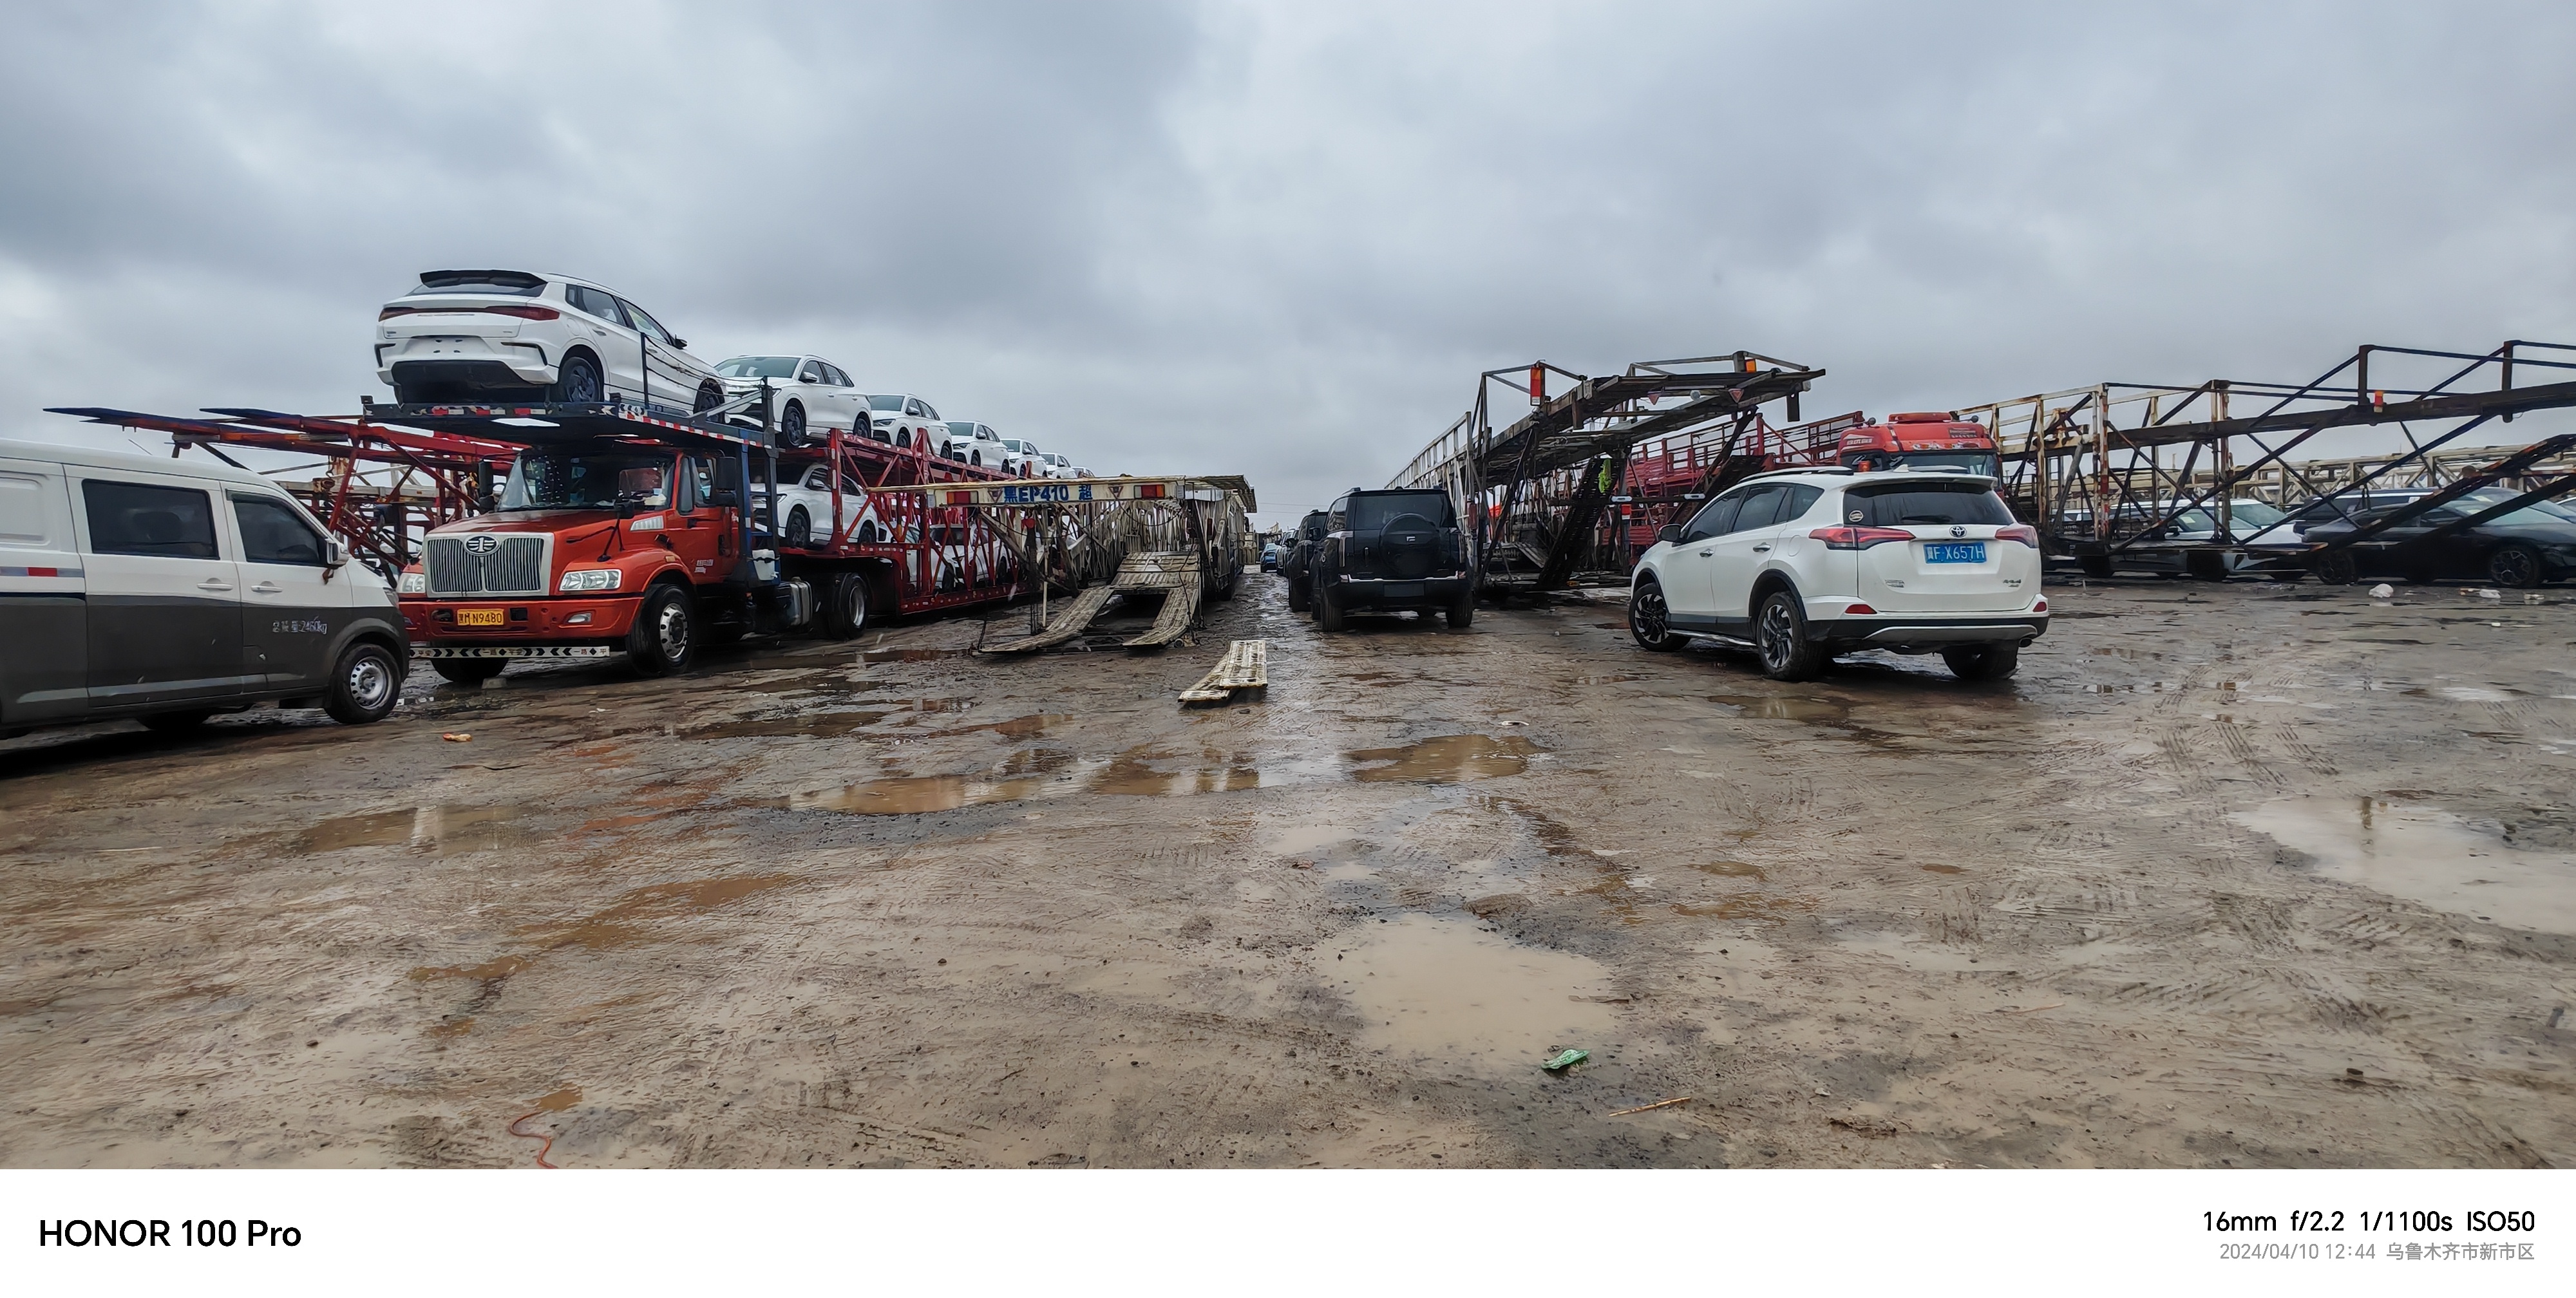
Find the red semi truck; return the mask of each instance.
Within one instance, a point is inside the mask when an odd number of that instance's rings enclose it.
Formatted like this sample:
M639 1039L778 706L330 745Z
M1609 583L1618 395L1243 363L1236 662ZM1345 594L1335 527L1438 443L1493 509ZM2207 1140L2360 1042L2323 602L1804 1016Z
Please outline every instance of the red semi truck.
M839 436L810 451L770 451L763 434L704 419L538 407L525 410L453 409L425 416L405 410L402 422L521 444L479 515L428 532L420 560L400 572L397 597L417 654L451 682L487 680L516 658L626 658L648 675L685 669L704 647L752 634L817 629L843 639L857 634L871 616L1006 599L1019 592L1020 566L1008 538L968 509L938 505L925 493L879 494L865 541L851 535L862 509L840 495L848 487L1001 480L1001 472L932 457L926 443L903 449ZM779 482L793 482L817 461L829 465L831 523L793 548L770 535L766 505Z

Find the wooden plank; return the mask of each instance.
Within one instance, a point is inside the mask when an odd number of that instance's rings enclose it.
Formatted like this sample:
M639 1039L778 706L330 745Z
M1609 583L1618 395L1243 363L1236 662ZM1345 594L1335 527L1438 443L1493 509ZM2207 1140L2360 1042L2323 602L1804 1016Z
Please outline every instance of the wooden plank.
M1103 612L1118 592L1109 586L1097 586L1082 591L1048 622L1047 626L1037 634L995 645L984 646L979 652L990 654L1011 654L1031 652L1066 642L1078 635Z
M1143 635L1125 642L1127 648L1150 648L1165 645L1185 634L1196 617L1200 596L1200 586L1193 572L1189 584L1170 587L1162 609L1153 627Z
M1177 697L1184 703L1223 703L1237 690L1266 688L1266 640L1236 640L1230 644L1227 652L1213 669L1196 684Z

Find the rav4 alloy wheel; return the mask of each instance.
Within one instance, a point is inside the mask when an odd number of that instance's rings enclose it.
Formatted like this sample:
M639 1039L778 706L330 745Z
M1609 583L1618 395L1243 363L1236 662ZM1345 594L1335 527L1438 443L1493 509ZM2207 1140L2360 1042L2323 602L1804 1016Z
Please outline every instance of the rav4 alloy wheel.
M1640 647L1655 652L1672 652L1682 647L1684 638L1673 633L1670 627L1668 605L1657 582L1650 578L1639 583L1632 594L1628 620L1632 636Z
M398 701L401 679L399 667L391 652L382 645L368 642L355 643L343 652L334 670L324 704L325 711L335 720L344 724L365 724L379 721L392 713Z
M1765 674L1777 680L1790 682L1808 680L1819 674L1827 658L1821 647L1808 639L1802 599L1792 590L1778 590L1765 597L1756 620L1757 645Z
M2525 588L2540 586L2543 579L2543 567L2540 553L2531 546L2519 543L2508 543L2491 552L2487 562L2487 575L2498 587Z

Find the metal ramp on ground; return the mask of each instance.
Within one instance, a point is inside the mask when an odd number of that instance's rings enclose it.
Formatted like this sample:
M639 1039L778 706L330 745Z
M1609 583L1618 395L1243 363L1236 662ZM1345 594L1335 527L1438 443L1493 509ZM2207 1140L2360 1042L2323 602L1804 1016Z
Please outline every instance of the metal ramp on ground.
M1085 589L1050 619L1042 630L1022 638L984 647L979 652L987 654L1022 654L1046 649L1074 640L1110 608L1133 597L1154 594L1162 596L1162 606L1151 629L1121 644L1127 648L1159 648L1183 636L1197 618L1204 581L1201 567L1195 555L1149 552L1127 556L1111 584Z

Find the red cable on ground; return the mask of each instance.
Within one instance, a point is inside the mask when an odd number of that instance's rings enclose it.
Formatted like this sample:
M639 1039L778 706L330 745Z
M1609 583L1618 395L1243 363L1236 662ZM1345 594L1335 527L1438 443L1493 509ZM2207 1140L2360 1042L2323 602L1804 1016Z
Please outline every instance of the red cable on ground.
M520 1124L545 1112L541 1109L524 1115L508 1124L507 1130L511 1135L522 1138L539 1139L543 1142L535 1160L538 1167L553 1170L561 1170L546 1160L546 1154L550 1151L553 1135L521 1132L518 1128Z

